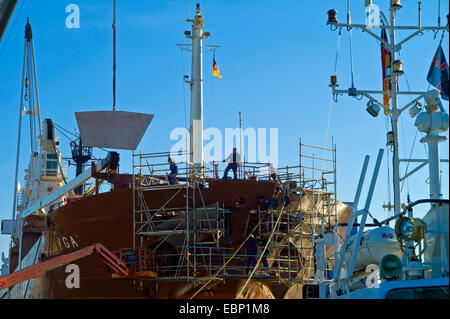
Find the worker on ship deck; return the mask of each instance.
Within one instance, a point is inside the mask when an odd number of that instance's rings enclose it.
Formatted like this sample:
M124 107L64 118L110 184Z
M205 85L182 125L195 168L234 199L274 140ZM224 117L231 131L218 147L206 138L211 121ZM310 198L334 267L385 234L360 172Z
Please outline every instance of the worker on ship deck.
M267 269L269 269L269 267L267 259L269 255L269 247L267 247L267 248L264 252L262 259L262 263L264 268ZM268 239L264 240L261 240L262 248L263 249L264 249L268 241Z
M264 196L260 196L259 199L260 210L265 211L271 208L274 209L276 209L277 208L279 204L277 200L275 200L277 199L272 197L270 200L266 200Z
M168 160L170 172L168 175L169 186L170 185L174 185L175 183L175 177L177 176L178 172L178 168L175 162L172 158L169 157Z
M222 162L227 162L229 163L225 169L223 179L228 179L228 173L230 169L233 171L234 178L236 181L237 177L237 169L240 162L241 164L241 161L240 154L238 153L236 148L233 148L233 152Z
M268 171L270 178L272 178L274 181L278 179L277 178L276 170L270 162L268 166Z
M259 239L257 239L252 233L246 243L246 254L248 255L247 259L247 263L246 272L247 274L252 271L253 267L255 267L257 263L258 249L258 244L264 249L265 245L267 244L267 240ZM261 259L264 268L267 269L269 268L267 258L269 254L269 249L266 249Z

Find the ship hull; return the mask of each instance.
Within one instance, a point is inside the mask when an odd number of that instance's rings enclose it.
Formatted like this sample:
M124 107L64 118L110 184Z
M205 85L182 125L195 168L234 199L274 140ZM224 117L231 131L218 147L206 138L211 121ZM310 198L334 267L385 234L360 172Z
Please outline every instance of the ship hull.
M48 227L43 233L45 238L42 258L68 253L98 242L113 251L133 246L133 194L131 189L126 188L87 197L72 202L50 213ZM111 273L105 265L93 255L75 262L80 268L80 288L67 288L65 281L68 275L63 267L50 271L46 276L45 292L40 294L51 298L188 298L195 292L190 282L156 282L120 279L112 279ZM196 205L213 205L217 203L222 207L228 207L231 211L231 229L228 235L230 244L235 247L243 241L249 210L257 208L259 197L269 198L274 195L275 183L266 181L230 180L210 180L208 188L201 191L201 196L197 196ZM170 207L183 207L186 203L185 190L175 194L177 190L157 190L145 193L146 201L151 209L157 209L170 200ZM242 283L241 279L227 279L225 284L217 285L205 295L199 294L198 298L235 298L237 292ZM274 298L270 291L265 287L258 286L253 288L251 298ZM146 247L160 238L149 238L145 243ZM244 198L245 203L235 208L235 201Z

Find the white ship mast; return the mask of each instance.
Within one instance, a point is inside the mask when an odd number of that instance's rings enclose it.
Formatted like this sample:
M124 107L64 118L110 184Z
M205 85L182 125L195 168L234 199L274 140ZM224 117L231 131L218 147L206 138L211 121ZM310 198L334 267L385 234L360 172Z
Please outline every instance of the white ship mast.
M191 77L190 83L191 85L191 97L190 120L190 162L194 164L194 167L198 167L203 165L204 158L203 149L203 85L202 62L202 40L208 38L203 33L203 19L199 4L197 4L194 19L187 19L188 22L192 22L192 34L186 34L186 37L192 39L192 54Z
M199 3L196 6L194 19L189 19L185 20L192 23L192 31L184 31L186 38L191 39L192 44L177 44L182 49L190 51L192 55L191 68L191 78L187 75L184 76L185 82L190 84L191 98L190 113L189 142L189 150L190 156L189 161L194 169L198 171L204 164L203 139L203 69L202 65L203 61L203 54L219 47L215 45L203 45L203 40L210 38L210 33L203 31L204 22ZM205 47L211 48L205 52Z

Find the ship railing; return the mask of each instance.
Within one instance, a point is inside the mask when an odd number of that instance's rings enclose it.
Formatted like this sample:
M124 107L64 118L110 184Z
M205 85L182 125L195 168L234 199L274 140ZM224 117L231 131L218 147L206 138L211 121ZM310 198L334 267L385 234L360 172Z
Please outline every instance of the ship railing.
M139 249L125 248L120 250L113 253L119 258L119 259L123 261L130 270L132 275L135 274L139 274L141 275L150 272L158 273L158 266L155 251L152 249L143 248Z
M178 172L176 179L177 183L184 184L193 179L203 181L207 179L221 179L228 164L221 161L213 161L205 162L202 166L195 165L187 160L189 154L185 152L176 153L172 152L156 152L158 153L134 154L133 157L134 161L133 168L136 176L140 176L138 185L147 186L169 184L168 177L170 173L168 158L186 157L186 159L177 162ZM254 162L245 161L238 164L237 175L238 179L251 180L272 180L268 170L270 163ZM287 167L279 168L277 172L278 180L282 182L299 180L298 165L291 167ZM229 178L233 172L229 171Z
M74 197L76 198L66 198L58 200L50 205L48 207L48 213L49 213L58 209L62 207L63 206L68 205L75 201L79 199L79 198Z

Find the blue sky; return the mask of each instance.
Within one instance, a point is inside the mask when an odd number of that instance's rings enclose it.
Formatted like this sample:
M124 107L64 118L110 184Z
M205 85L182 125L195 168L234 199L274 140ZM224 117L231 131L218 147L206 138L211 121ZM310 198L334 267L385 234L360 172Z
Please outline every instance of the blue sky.
M196 1L200 3L205 21L205 30L212 33L206 44L220 45L216 57L223 79L213 78L211 74L212 52L204 55L204 126L223 129L238 126L238 112L243 111L243 128L279 128L279 166L298 165L298 144L300 136L306 144L323 146L327 128L330 96L329 76L333 73L338 34L325 25L329 8L338 9L338 20L346 20L347 1L253 0L188 0L188 16L192 17ZM76 126L74 111L111 110L112 101L112 0L30 1L21 0L0 45L0 125L2 138L0 142L0 200L2 204L0 218L11 218L23 46L23 35L26 16L30 17L34 36L42 118L52 118L55 122L72 131ZM117 53L117 110L156 114L138 149L144 152L168 151L173 144L169 139L170 131L176 127L184 127L186 122L182 76L189 73L191 59L174 44L187 42L182 31L191 29L186 20L185 1L118 0ZM337 145L338 199L352 202L365 154L372 156L367 175L370 179L378 149L386 144L386 121L384 116L372 117L365 110L366 99L359 101L343 95L332 107L327 146L331 145L331 135ZM441 35L434 39L430 31L402 46L401 57L406 75L400 79L400 90L407 90L406 78L412 91L422 91L428 88L426 76ZM356 87L362 89L381 89L380 47L376 40L357 30L353 30L353 56ZM345 89L350 86L349 34L343 29L337 72L340 87ZM373 215L381 220L388 215L381 206L387 199L386 153L371 208ZM405 112L400 122L400 156L409 158L416 130L413 119ZM414 200L428 196L427 171L425 167L403 187L402 202L406 201L407 189ZM397 23L412 25L417 23L417 2L403 1L404 7L398 12ZM65 28L66 6L73 3L80 6L81 29ZM422 25L437 24L437 1L423 1ZM365 14L364 1L352 0L351 5L353 23L364 23ZM121 172L131 171L130 152L121 152ZM422 158L426 156L424 146L419 144L420 133L414 145L413 157ZM448 164L443 164L443 195L448 198ZM25 143L21 159L21 173L29 161ZM0 236L0 250L6 251L8 242L7 236ZM448 2L441 1L442 22L448 12ZM389 1L373 0L385 13ZM448 142L441 145L442 158L448 158ZM448 61L448 32L443 47ZM363 206L369 183L367 179L361 201ZM398 32L397 39L405 38L411 31ZM405 97L399 100L400 106L410 100ZM60 147L68 155L68 144ZM448 112L448 102L444 101L444 107ZM190 100L186 90L186 104ZM28 136L25 126L23 136ZM62 136L61 143L68 143Z

